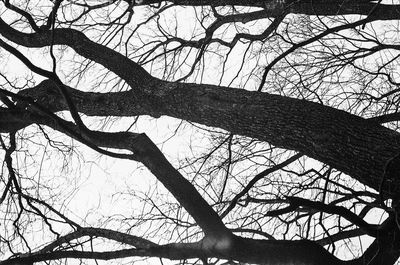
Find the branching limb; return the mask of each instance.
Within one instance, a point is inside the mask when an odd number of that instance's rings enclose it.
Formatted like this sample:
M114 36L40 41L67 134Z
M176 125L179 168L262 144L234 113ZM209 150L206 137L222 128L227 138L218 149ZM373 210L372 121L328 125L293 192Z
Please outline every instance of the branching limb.
M268 216L275 216L280 215L294 211L299 207L305 207L327 213L339 215L343 217L352 223L360 227L364 231L371 236L376 237L378 230L380 226L376 225L371 225L354 213L346 208L341 206L332 205L297 197L286 197L289 206L285 208L268 212Z

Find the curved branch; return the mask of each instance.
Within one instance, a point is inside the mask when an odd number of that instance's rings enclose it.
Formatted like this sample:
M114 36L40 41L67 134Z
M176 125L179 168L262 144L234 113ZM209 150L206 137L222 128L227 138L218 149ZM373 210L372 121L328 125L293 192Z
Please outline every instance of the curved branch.
M26 19L34 31L40 31L40 29L38 25L36 23L33 17L27 12L12 4L11 5L9 0L3 0L5 7L19 14Z
M121 54L107 47L92 41L82 33L79 31L71 29L57 29L50 31L27 34L14 29L7 24L4 20L0 19L0 34L13 42L26 47L44 47L54 45L67 45L76 51L80 55L86 58L94 61L102 65L118 75L123 79L134 89L139 86L140 88L144 84L151 85L156 79L149 74L140 66Z
M172 166L154 143L144 134L140 134L129 132L105 132L88 130L82 134L79 127L70 122L63 120L30 98L19 95L14 95L10 92L0 89L0 93L6 93L7 96L13 96L20 100L24 100L32 106L40 110L39 114L34 113L27 108L27 110L21 110L17 113L23 116L19 118L26 118L29 124L34 122L42 124L64 133L85 144L97 151L108 154L109 152L98 147L103 147L128 150L132 152L132 155L121 154L121 157L142 162L173 195L195 220L207 236L225 238L231 237L232 233L225 227L220 218L208 203L202 197L192 185ZM117 156L120 154L114 153L110 155Z
M302 157L302 154L296 154L285 161L279 164L267 169L263 171L258 174L252 179L250 181L246 186L246 187L241 190L232 200L230 204L224 211L221 215L222 218L226 216L236 205L239 199L247 193L255 184L258 181L264 177L270 174L283 168L297 160Z

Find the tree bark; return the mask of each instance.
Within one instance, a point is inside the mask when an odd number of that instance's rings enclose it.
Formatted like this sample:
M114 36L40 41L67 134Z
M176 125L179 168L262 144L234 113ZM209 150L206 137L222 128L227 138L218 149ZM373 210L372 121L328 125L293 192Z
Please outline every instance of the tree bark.
M283 148L295 150L338 169L372 188L394 197L399 193L400 182L397 172L387 176L385 172L388 162L400 153L400 134L372 122L339 110L311 102L281 96L205 84L194 84L163 81L153 77L138 65L124 56L106 47L90 41L85 35L72 29L60 29L41 33L29 34L16 31L0 19L0 32L3 36L16 43L28 47L44 47L52 44L67 45L83 56L103 65L126 81L132 89L126 92L114 93L90 93L67 88L70 95L78 111L88 115L105 116L129 116L146 114L156 117L164 115L223 129L238 134L259 139ZM141 160L173 194L195 219L206 233L206 237L195 250L194 245L187 245L189 250L172 245L142 249L123 250L119 252L108 253L82 252L54 252L27 257L26 262L54 259L65 257L102 258L106 259L130 256L156 256L176 259L205 256L237 260L253 263L276 264L344 264L315 243L308 241L263 241L233 237L220 220L218 216L204 200L196 200L198 193L168 162L151 141L136 142L105 133L97 136L101 141L97 145L115 148L127 148L133 151ZM361 259L349 263L362 265L365 261L385 264L393 261L399 255L397 243L389 244L400 241L397 230L395 232L377 239ZM32 97L37 104L45 106L52 112L68 109L52 81L47 80L33 88L21 91L19 95ZM25 109L10 109L0 108L0 132L7 132L22 128L36 122L56 127L41 116L30 115ZM20 100L17 104L25 104Z
M139 97L135 91L115 93L86 93L70 88L68 90L78 110L87 115L94 115L129 116L146 114L156 117L165 115L210 126L224 129L233 133L256 138L286 149L296 150L308 156L318 160L338 169L376 190L383 190L388 194L394 196L399 190L399 179L396 175L383 177L388 161L400 152L400 134L379 125L346 112L311 102L269 94L215 86L158 81L157 89L142 87L147 92ZM53 111L67 110L67 107L50 81L45 81L36 87L22 92L22 94L31 96L47 106ZM7 131L6 127L2 127L2 131ZM19 118L14 116L13 120Z
M367 16L372 20L391 20L400 18L400 5L390 4L382 4L375 1L363 0L349 0L345 1L341 0L301 0L297 1L289 0L284 1L272 0L197 0L174 0L172 1L168 1L177 5L192 6L224 6L229 5L255 7L263 8L269 17L277 17L285 13L312 15L325 16L352 15L362 15ZM160 0L144 0L140 5L159 4ZM125 0L126 2L131 3L131 0Z
M147 114L156 117L165 115L224 129L233 133L256 138L286 149L296 150L333 167L353 177L362 183L378 191L384 191L389 195L393 195L400 190L400 181L397 175L384 177L389 181L382 181L387 162L400 152L400 134L346 112L303 100L212 85L166 82L153 77L133 61L109 48L91 41L81 32L71 29L61 29L40 33L27 34L17 31L0 19L0 32L3 36L20 45L28 47L43 47L51 45L67 45L75 50L80 55L101 64L118 75L128 83L132 90L123 94L111 94L118 99L113 101L111 95L103 95L93 94L101 103L104 115L112 115L118 113L129 115ZM93 98L85 98L85 102L94 102ZM82 103L79 108L89 103ZM85 113L91 115L96 113Z

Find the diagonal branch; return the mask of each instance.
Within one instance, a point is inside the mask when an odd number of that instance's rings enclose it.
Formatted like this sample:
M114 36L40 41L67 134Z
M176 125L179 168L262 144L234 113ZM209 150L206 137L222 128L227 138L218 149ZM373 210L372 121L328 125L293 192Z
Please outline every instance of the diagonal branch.
M67 45L75 50L80 55L86 58L94 61L102 65L118 75L123 79L134 89L139 88L150 81L149 85L156 80L141 67L123 55L107 47L92 41L79 31L71 29L58 29L35 33L23 33L10 27L4 20L0 19L0 34L15 43L28 47L44 47L54 45Z
M253 137L287 149L296 150L308 156L321 161L350 175L365 184L379 191L387 161L399 153L400 139L399 134L376 124L345 112L310 102L279 96L208 85L168 83L161 82L159 91L168 89L172 86L177 87L164 96L158 96L156 91L153 96L147 96L139 101L137 93L130 91L118 93L87 93L68 88L69 93L78 111L91 115L131 116L147 114L156 117L166 115L210 126L222 128L236 134ZM67 106L58 98L60 97L51 81L44 81L36 87L27 90L20 93L32 97L39 103L45 104L53 111L65 110ZM0 109L0 130L4 132L29 125L33 122L14 110ZM399 180L395 177L391 185L391 193L399 189ZM390 191L384 187L385 192Z
M137 248L149 248L158 245L143 238L112 230L100 228L88 227L83 227L75 231L64 236L60 237L37 252L40 253L53 252L56 248L61 246L63 244L67 243L85 236L106 238L112 240L125 244L133 246Z
M279 164L265 170L259 173L252 179L250 181L242 191L241 191L232 199L230 204L224 211L221 215L222 218L226 216L236 205L240 198L246 194L256 183L258 181L268 175L272 173L281 169L286 166L302 157L302 154L296 154L285 161Z
M0 92L12 97L22 100L25 99L27 103L40 110L40 114L32 118L32 112L26 111L23 116L27 117L31 121L40 123L62 132L70 136L87 145L97 151L108 154L108 151L100 149L98 146L110 148L130 150L133 154L124 156L126 158L142 162L173 195L195 220L207 236L224 238L231 236L231 232L225 227L220 218L208 203L202 197L192 185L170 164L162 153L154 143L144 134L138 134L130 132L104 132L87 130L84 134L81 132L79 127L70 122L63 120L45 108L40 106L37 102L21 95L14 95L10 92L2 90Z
M53 32L55 44L68 45L81 55L103 65L124 79L133 88L128 98L123 101L126 105L119 102L109 102L124 113L130 111L150 114L155 116L166 115L224 129L236 134L244 135L266 141L276 146L297 151L323 162L351 176L378 191L387 161L400 152L400 134L346 112L314 103L270 94L251 92L214 85L167 82L154 78L136 63L107 47L93 42L80 32L72 29L57 29ZM19 44L28 47L43 47L51 44L51 33L40 33L26 34L13 29L0 19L0 34ZM400 190L400 179L393 175L392 190L384 190L389 196ZM110 101L111 93L103 98L103 104Z
M139 135L128 132L120 132L112 133L92 131L87 137L95 144L101 146L122 149L128 149L132 151L137 159L141 161L174 196L196 221L206 234L205 238L200 242L189 244L171 244L158 247L149 242L134 237L99 229L84 228L59 239L38 252L17 257L0 263L2 265L27 263L64 258L109 259L137 256L144 256L163 257L173 259L182 259L198 257L217 257L227 259L241 260L247 262L265 263L282 261L282 264L290 264L295 260L310 263L322 259L330 261L326 264L340 264L341 262L325 250L316 244L308 241L264 241L240 238L233 236L229 230L224 226L221 220L190 183L179 174L165 158L161 152L147 136L143 134ZM134 245L138 248L109 252L56 251L52 249L66 242L84 235L96 235L126 243ZM52 119L43 116L39 122L74 137L77 134L71 134L71 130L79 131L77 126L71 123L63 122L69 125L69 130L67 131ZM291 256L276 254L283 253L283 249L293 251Z

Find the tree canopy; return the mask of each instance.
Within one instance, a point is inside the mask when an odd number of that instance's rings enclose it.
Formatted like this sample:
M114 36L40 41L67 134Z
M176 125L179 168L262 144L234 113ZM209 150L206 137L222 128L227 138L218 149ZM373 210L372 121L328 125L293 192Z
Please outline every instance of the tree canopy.
M136 262L198 264L395 264L400 256L400 111L400 35L399 31L400 5L399 1L339 0L180 0L170 1L146 0L90 0L18 1L2 0L0 10L0 141L3 160L0 178L0 265L44 263L66 264L72 260L95 265L105 260L119 264Z

